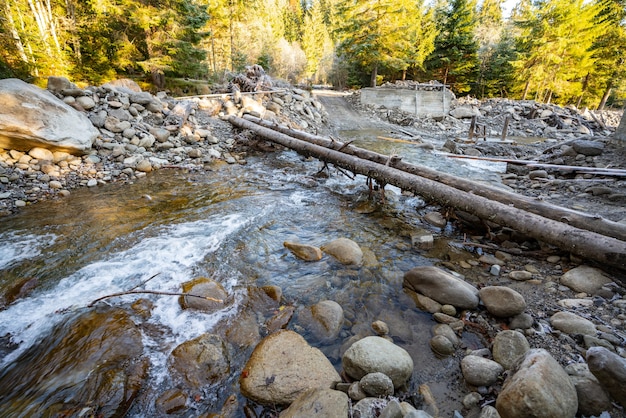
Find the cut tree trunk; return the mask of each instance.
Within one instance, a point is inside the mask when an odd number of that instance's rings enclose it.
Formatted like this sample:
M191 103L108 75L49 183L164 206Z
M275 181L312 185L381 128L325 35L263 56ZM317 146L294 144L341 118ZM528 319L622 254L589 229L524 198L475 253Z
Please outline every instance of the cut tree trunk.
M436 202L443 206L456 208L473 214L481 218L513 229L582 257L596 261L604 265L626 270L626 242L575 227L472 194L441 183L405 172L393 167L377 163L297 139L238 117L232 116L228 119L231 124L242 129L248 129L267 139L294 150L305 156L312 156L356 173L375 179L384 184L392 184L402 189L416 193L428 200Z
M405 172L439 182L452 187L497 201L541 216L604 235L626 241L626 225L608 220L601 217L561 207L504 190L487 184L475 182L431 169L427 167L414 165L404 162L399 158L391 159L387 156L371 151L348 145L342 142L287 128L246 114L244 118L262 126L311 143L336 150L364 159L389 166Z

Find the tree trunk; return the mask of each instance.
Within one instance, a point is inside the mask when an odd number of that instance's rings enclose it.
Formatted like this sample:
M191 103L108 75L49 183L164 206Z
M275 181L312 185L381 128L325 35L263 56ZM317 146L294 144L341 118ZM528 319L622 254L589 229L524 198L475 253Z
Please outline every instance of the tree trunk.
M609 97L611 93L613 85L613 80L611 79L607 84L607 85L597 110L604 110L604 108Z
M371 82L371 87L375 88L377 83L378 67L378 62L376 62L372 70L370 84Z
M523 93L521 100L526 100L526 98L528 94L530 86L530 80L527 80L525 84L525 85Z
M10 35L13 40L13 43L17 50L20 58L24 63L28 63L29 61L25 51L24 46L22 42L15 24L8 1L5 4L5 14L8 24L8 28Z
M448 186L442 183L404 172L396 168L366 160L345 153L302 141L273 130L263 127L241 118L231 116L229 120L231 124L243 129L249 129L263 137L284 146L295 150L302 155L315 157L323 161L329 162L358 174L373 178L384 184L392 184L405 190L414 192L429 200L473 214L481 218L501 225L510 227L522 233L582 257L597 261L605 265L626 270L626 242L592 232L579 229L566 224L546 218Z
M446 185L515 207L520 209L577 227L621 240L626 242L626 225L608 220L597 216L557 206L482 183L475 182L431 169L427 167L410 164L397 159L390 160L388 156L310 134L305 132L292 130L246 114L244 118L259 125L314 144L335 150L380 164L384 164L402 171L442 183Z

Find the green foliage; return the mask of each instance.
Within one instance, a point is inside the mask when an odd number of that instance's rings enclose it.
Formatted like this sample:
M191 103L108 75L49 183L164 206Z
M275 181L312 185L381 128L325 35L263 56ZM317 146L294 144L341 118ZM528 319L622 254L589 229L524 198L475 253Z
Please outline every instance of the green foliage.
M344 0L337 5L337 11L334 19L336 26L334 33L339 42L338 53L342 56L369 71L371 75L371 84L375 85L379 69L385 69L389 72L406 71L411 65L420 67L426 55L430 50L429 38L421 31L425 28L430 28L427 19L428 15L424 14L422 3L408 0L376 0L360 1ZM433 33L429 31L427 35Z
M452 0L449 5L443 1L438 3L435 17L439 33L435 40L435 47L433 52L427 60L426 66L428 75L432 78L451 85L452 90L458 93L467 93L471 91L478 75L479 66L478 53L478 44L474 36L476 25L475 9L476 5L474 0Z
M595 40L605 29L605 25L598 23L596 18L600 11L597 4L587 3L583 0L543 0L533 4L525 4L513 20L518 29L517 42L518 58L512 62L516 70L518 87L523 98L532 93L537 100L549 102L553 100L563 103L574 101L582 92L583 80L593 67L592 46Z
M502 21L501 0L481 0L479 9L475 0L435 0L434 5L426 7L426 0L43 0L3 0L0 4L0 77L17 77L29 80L44 80L47 75L66 75L78 82L97 84L119 77L150 80L161 86L164 78L226 81L229 71L239 72L252 63L259 63L273 75L297 82L331 82L338 87L365 86L399 78L436 79L451 84L454 91L461 94L470 93L481 97L504 96L599 107L624 101L626 87L626 0L520 0L510 20ZM182 85L179 80L176 89L192 91L197 87Z

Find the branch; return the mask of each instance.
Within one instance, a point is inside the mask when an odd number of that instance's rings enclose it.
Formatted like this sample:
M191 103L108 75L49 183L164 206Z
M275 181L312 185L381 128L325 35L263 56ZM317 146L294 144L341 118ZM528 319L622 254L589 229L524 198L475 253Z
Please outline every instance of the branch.
M183 296L194 297L207 300L212 301L219 303L225 302L221 299L212 298L207 296L203 296L186 293L170 292L155 291L147 290L131 290L129 291L119 292L104 296L96 299L90 303L87 307L93 307L97 303L102 300L113 297L123 296L133 294L150 294L172 296Z

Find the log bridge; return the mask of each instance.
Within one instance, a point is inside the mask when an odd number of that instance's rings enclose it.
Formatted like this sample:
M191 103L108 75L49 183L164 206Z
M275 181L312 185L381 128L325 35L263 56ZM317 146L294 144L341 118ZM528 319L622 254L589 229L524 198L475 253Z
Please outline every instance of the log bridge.
M244 118L229 116L229 122L236 127L253 131L258 136L294 150L304 156L311 156L344 169L376 180L382 184L390 184L419 195L428 201L434 202L444 207L450 207L473 214L481 219L505 226L583 258L597 262L602 266L626 271L626 225L588 214L549 204L484 184L471 181L424 167L403 162L400 156L388 156L359 148L339 141L290 129L246 114Z

